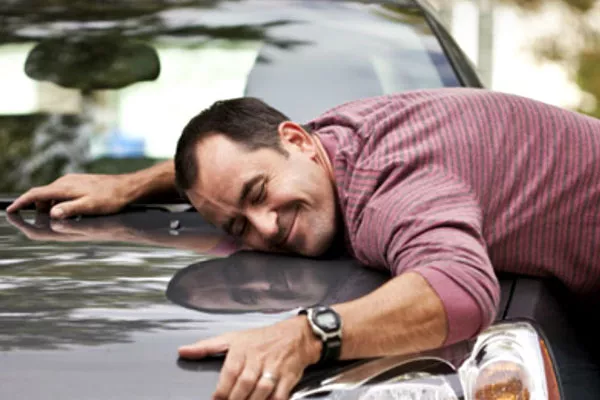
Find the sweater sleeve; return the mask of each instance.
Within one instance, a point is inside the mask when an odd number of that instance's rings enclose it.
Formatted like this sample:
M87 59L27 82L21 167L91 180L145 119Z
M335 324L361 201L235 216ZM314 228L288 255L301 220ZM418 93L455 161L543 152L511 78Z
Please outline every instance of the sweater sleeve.
M439 297L445 308L448 326L447 345L472 337L492 323L496 315L500 294L499 285L490 261L482 233L482 215L479 205L470 189L452 176L426 171L401 179L387 178L366 205L354 236L354 247L357 258L368 265L387 268L396 276L409 271L417 272L424 277Z

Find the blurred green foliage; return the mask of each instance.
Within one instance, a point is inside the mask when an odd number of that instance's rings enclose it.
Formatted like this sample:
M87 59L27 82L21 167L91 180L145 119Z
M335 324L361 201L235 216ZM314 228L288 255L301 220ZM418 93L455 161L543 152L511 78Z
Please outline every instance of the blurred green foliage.
M600 0L498 0L498 2L516 5L530 13L532 18L545 7L552 3L556 3L567 7L566 12L561 15L562 21L556 25L555 30L548 34L539 37L532 49L540 60L559 62L567 68L573 80L587 96L582 103L577 111L600 118L600 16L597 11L600 6Z

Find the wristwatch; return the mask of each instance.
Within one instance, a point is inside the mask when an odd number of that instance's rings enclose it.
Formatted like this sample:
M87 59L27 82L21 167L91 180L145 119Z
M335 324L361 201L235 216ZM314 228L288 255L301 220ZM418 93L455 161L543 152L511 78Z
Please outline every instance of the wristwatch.
M338 360L340 356L341 345L342 341L341 335L342 331L342 326L341 319L338 313L329 307L321 306L304 308L299 311L298 315L306 315L311 328L315 336L321 340L322 344L321 355L318 363L320 364Z

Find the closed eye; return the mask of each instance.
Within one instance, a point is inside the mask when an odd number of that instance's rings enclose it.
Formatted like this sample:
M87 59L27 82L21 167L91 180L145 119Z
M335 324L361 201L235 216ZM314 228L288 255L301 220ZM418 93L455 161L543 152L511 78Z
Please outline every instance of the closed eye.
M252 201L252 204L256 205L265 201L267 192L266 187L266 180L263 180L259 187L255 196Z

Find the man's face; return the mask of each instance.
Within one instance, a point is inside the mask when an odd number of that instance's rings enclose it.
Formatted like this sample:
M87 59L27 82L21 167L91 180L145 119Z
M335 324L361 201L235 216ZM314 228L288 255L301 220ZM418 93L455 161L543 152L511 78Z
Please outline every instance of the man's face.
M336 204L335 191L327 157L316 138L303 130L299 125L285 121L278 127L283 148L288 152L287 156L276 150L267 148L251 151L219 134L213 134L198 143L196 153L199 167L197 183L186 193L193 205L204 217L230 234L241 238L246 245L256 250L291 252L309 256L321 255L331 245L336 231Z

